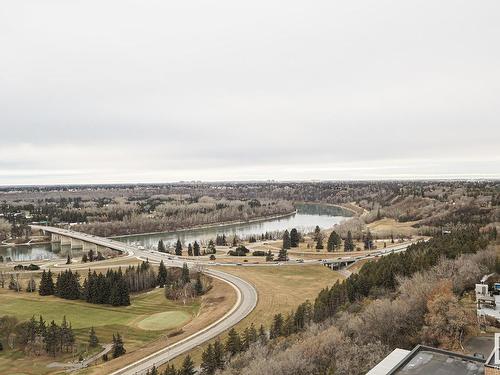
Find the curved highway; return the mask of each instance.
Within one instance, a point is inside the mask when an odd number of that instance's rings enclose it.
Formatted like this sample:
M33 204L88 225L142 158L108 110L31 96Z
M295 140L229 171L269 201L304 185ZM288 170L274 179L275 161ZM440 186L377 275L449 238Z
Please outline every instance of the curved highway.
M122 259L134 257L143 260L147 259L151 262L158 263L163 260L166 266L182 267L185 262L191 268L203 266L202 272L230 284L235 290L237 294L237 301L230 311L218 320L205 328L136 362L130 364L112 373L111 375L142 375L154 365L159 366L221 334L232 327L246 317L256 306L258 297L256 289L248 282L238 277L218 270L209 269L205 267L213 265L238 266L257 266L257 264L243 264L239 263L221 264L205 261L196 261L156 251L146 251L125 243L114 240L60 228L31 225L32 229L44 230L48 232L65 236L103 246L126 254ZM409 244L404 244L385 249L371 254L356 257L352 256L336 258L335 261L345 262L346 260L357 261L374 257L387 255L391 253L405 251ZM288 262L286 264L303 265L314 263L318 264L317 260L304 261ZM325 264L333 260L323 259L318 262ZM267 266L280 266L282 263L271 263ZM105 264L106 260L98 263Z
M255 308L257 301L257 293L254 287L247 282L239 278L220 271L210 270L204 270L205 273L229 283L233 286L237 293L237 301L235 305L232 309L217 321L194 334L182 340L152 354L119 370L112 373L112 375L128 375L143 374L154 365L157 367L219 335L232 327L244 318Z
M248 282L238 277L217 270L203 269L204 273L228 283L234 288L237 294L237 301L230 311L218 320L201 330L138 361L130 364L112 373L114 375L138 375L143 374L154 365L157 367L221 334L232 327L246 317L256 306L258 297L256 289ZM155 251L151 252L141 250L136 247L117 241L60 228L38 226L32 225L32 229L38 229L92 243L119 251L126 254L125 258L134 257L143 260L147 259L151 262L159 262L163 260L166 266L182 267L185 262L191 269L199 264L191 260L179 258Z

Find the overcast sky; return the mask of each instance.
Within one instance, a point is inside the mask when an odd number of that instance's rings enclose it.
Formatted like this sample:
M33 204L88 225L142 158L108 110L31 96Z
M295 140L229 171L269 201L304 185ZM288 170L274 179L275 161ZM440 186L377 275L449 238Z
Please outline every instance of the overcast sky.
M184 180L341 179L500 177L500 0L365 1L217 0L211 1L1 0L0 5L0 184L100 183L105 182L155 182Z

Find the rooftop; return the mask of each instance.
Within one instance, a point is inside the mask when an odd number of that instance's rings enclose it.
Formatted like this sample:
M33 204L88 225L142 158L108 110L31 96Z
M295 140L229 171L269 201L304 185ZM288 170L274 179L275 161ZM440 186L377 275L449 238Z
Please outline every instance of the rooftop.
M449 375L480 375L484 374L484 359L467 356L444 350L419 345L408 354L405 359L389 372L388 375L426 375L430 374Z
M464 355L448 351L420 345L419 345L410 352L399 348L395 350L370 371L366 375L427 375L431 374L440 375L484 375L484 359Z

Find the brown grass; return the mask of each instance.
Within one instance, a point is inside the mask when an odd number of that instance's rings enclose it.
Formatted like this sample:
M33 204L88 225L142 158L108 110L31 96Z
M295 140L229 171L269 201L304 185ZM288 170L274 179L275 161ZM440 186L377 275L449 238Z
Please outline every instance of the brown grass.
M235 326L239 332L254 323L257 329L262 323L267 329L275 313L281 313L286 314L308 299L312 302L322 288L333 285L339 279L344 278L337 272L333 271L326 267L318 265L304 266L283 266L270 267L220 267L222 271L236 275L252 283L258 291L258 304L252 313ZM195 362L200 364L202 352L208 344L189 352ZM182 363L184 355L172 361L177 367ZM226 333L219 337L224 341Z

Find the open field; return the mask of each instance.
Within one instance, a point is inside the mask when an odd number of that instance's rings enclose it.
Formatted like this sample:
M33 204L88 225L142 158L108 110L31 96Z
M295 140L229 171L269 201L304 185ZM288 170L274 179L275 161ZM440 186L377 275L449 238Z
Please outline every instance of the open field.
M380 238L389 238L392 233L395 237L400 236L406 236L404 237L415 235L417 234L417 229L411 226L418 222L399 222L393 219L387 218L375 221L367 225L367 226L372 233Z
M236 303L236 295L233 288L226 283L217 279L213 279L212 288L208 293L201 298L201 305L199 309L199 314L185 325L176 329L165 331L160 335L156 334L156 338L147 343L142 345L136 350L132 352L126 347L128 351L126 355L117 359L105 363L101 363L88 369L79 372L77 374L106 375L130 363L143 358L163 348L189 336L214 322L224 315ZM145 331L154 334L155 331Z
M119 332L124 338L127 355L92 368L84 370L84 373L107 374L116 368L121 367L130 361L136 360L165 346L167 342L170 344L195 332L222 316L235 303L235 295L232 288L219 280L214 280L212 289L204 296L185 305L167 300L163 294L163 290L158 289L131 297L131 306L123 307L114 307L107 305L95 305L80 301L70 301L51 296L41 297L36 293L32 294L22 292L18 294L4 289L0 289L0 315L15 315L20 321L29 319L34 315L42 315L47 322L53 320L60 322L64 316L72 323L78 342L87 343L89 327L94 326L101 344L110 343L113 333ZM0 374L4 374L9 368L9 374L28 374L39 375L58 372L57 370L46 368L47 363L55 362L53 358L37 358L37 366L33 366L33 359L24 356L20 351L4 351L0 356ZM67 361L75 359L71 355L56 358L57 361Z
M239 323L237 328L244 328L253 323L257 325L263 324L267 325L276 313L287 313L306 300L315 298L318 292L325 287L333 285L337 280L343 278L339 273L331 270L327 267L318 265L296 266L284 266L266 267L247 267L223 269L225 272L233 274L252 283L257 288L259 300L256 308L249 316Z
M333 285L338 280L344 278L339 273L321 265L301 266L288 266L284 265L272 267L219 267L222 271L233 274L252 283L258 291L258 303L253 312L234 327L240 332L254 322L257 328L262 324L268 328L273 316L278 313L286 313L297 307L301 303L308 299L313 300L322 288ZM201 354L206 345L189 353L198 365L201 359ZM183 355L174 361L177 367L182 361Z

